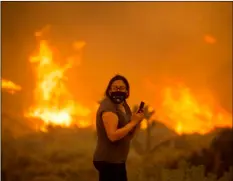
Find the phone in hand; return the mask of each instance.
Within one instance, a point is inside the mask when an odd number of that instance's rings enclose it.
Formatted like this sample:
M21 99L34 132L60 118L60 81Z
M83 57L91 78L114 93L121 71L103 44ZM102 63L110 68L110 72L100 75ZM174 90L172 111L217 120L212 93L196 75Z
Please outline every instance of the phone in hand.
M142 100L141 102L138 110L138 113L143 111L143 109L145 104Z

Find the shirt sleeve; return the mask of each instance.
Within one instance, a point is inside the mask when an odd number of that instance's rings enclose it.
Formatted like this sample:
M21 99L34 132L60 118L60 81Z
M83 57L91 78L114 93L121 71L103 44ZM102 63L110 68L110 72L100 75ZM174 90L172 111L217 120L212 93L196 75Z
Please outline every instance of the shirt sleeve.
M117 114L117 110L116 105L114 105L110 100L106 100L102 102L100 106L100 111L101 117L103 113L106 112L111 112Z

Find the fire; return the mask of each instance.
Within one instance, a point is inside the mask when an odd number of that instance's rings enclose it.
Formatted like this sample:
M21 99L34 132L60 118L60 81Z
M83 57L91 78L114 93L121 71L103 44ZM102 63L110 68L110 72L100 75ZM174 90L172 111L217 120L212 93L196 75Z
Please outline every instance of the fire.
M68 79L65 77L65 73L75 64L75 58L79 56L73 57L67 57L67 63L63 66L54 60L54 54L51 48L46 40L40 38L39 43L39 50L37 55L30 58L30 62L35 66L36 84L35 93L34 91L35 104L30 109L29 113L25 115L43 120L44 124L40 129L43 130L45 126L49 124L53 125L66 126L76 125L79 127L89 127L92 123L88 120L91 110L75 102L69 92L65 85L65 81ZM84 42L77 42L73 45L76 50L80 50L85 44ZM36 33L37 36L41 36L41 33Z
M147 128L148 124L147 125L148 121L149 120L143 119L140 124L140 129L144 129L143 130Z
M202 101L193 95L189 89L183 85L180 85L175 87L169 87L165 88L162 92L162 103L161 107L156 114L159 120L163 122L170 127L176 130L176 132L180 134L185 133L189 134L192 133L197 133L204 134L212 130L217 127L232 127L232 118L230 113L228 113L216 105L214 101L210 99L206 99Z
M13 82L5 79L1 79L1 85L2 89L3 89L12 94L14 94L16 92L21 90L22 88L18 85L17 85Z

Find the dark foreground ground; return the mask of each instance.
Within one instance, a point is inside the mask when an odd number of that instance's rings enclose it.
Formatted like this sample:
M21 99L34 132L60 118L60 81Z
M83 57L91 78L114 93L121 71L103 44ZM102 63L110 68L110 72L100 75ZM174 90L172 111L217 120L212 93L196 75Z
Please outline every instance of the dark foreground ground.
M47 133L36 132L27 134L16 138L12 136L11 132L3 130L2 137L2 181L97 181L97 174L92 165L92 156L95 146L96 135L92 130L84 129L67 129L57 128L51 130ZM211 133L204 136L197 135L181 136L175 138L172 145L164 143L159 146L150 153L146 154L138 154L133 145L132 146L127 165L129 181L169 181L167 180L178 181L204 181L204 176L209 178L205 180L214 181L217 176L219 181L232 181L229 165L232 165L232 133L232 129L227 129L222 132ZM139 136L143 137L143 132ZM222 135L217 137L215 135ZM211 172L216 175L210 174Z

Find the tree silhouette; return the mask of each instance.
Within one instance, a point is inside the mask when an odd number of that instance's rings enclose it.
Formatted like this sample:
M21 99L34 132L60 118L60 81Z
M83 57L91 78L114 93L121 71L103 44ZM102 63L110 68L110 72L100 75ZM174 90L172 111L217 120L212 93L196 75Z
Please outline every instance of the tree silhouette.
M132 143L135 149L138 154L142 154L149 153L151 149L151 130L155 123L155 122L156 121L152 120L152 116L153 116L155 112L154 110L150 110L149 106L145 106L144 109L144 121L145 119L147 124L146 129L146 143L144 151L142 148L143 146L139 144L138 139L137 141L137 137L134 139L133 139ZM134 105L132 111L134 113L138 111L139 107L138 105Z

